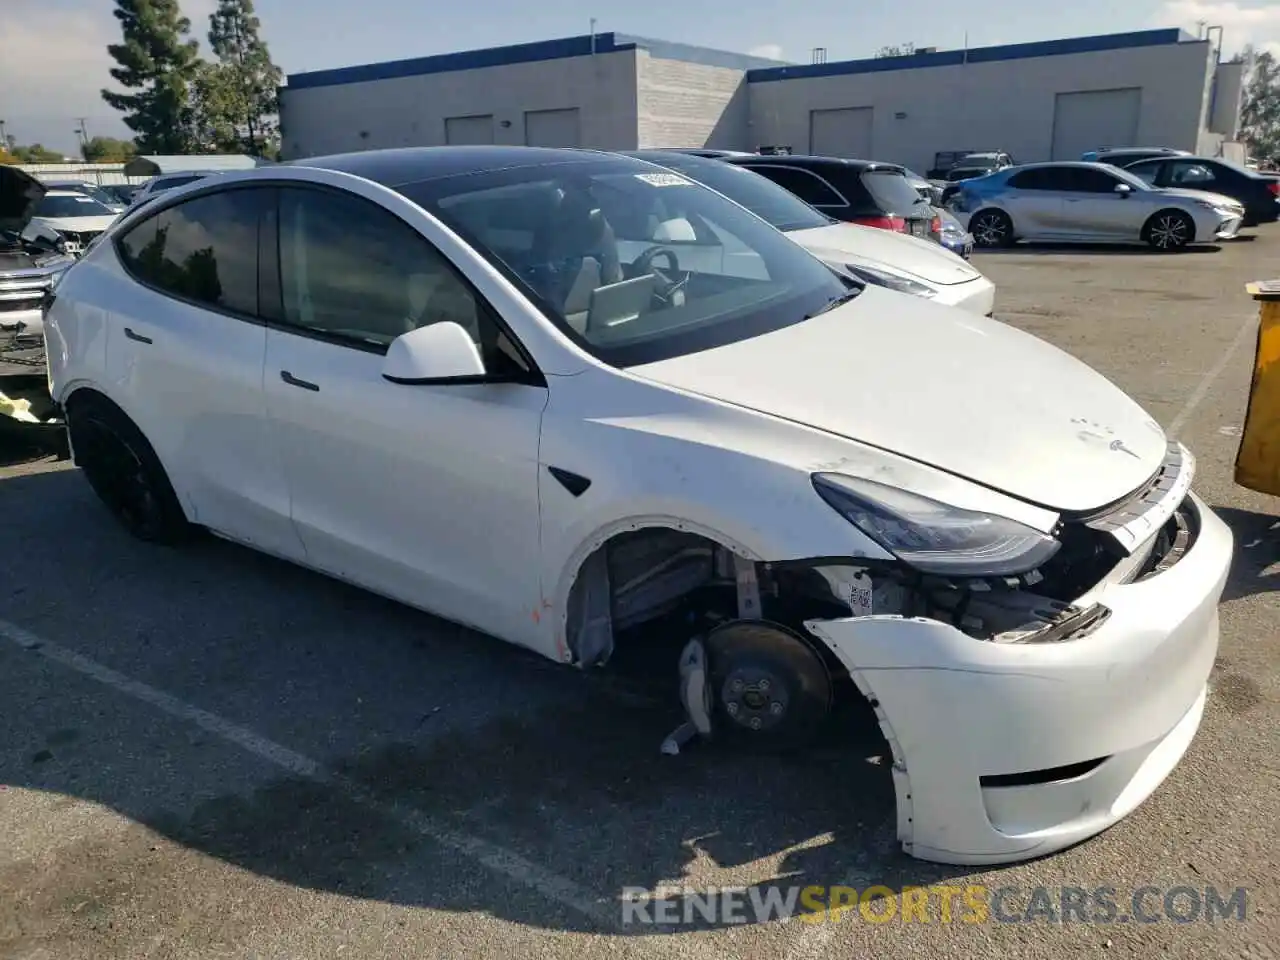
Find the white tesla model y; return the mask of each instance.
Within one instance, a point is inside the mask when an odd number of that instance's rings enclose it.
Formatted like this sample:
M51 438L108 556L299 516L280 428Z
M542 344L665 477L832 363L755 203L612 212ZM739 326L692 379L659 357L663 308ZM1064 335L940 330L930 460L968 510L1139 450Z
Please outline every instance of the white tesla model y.
M1228 528L1190 491L1194 458L1116 387L1068 354L999 322L841 275L742 207L676 173L635 159L595 152L491 146L372 151L222 175L169 192L127 215L65 275L46 316L51 388L67 414L75 459L101 500L139 537L173 543L200 527L575 665L601 667L660 616L689 625L670 662L691 651L707 670L700 730L761 743L798 743L825 718L837 690L859 690L872 704L892 751L900 841L916 857L962 863L1012 861L1046 853L1102 831L1134 809L1173 770L1199 725L1218 639L1218 605L1233 547Z

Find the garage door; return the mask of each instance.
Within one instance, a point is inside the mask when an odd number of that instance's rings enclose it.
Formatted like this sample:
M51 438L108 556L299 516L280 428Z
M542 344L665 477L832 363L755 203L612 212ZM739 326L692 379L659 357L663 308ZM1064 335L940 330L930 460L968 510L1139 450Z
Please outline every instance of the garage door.
M492 115L474 115L461 117L450 117L445 119L446 143L451 145L460 144L494 144L494 127Z
M810 111L810 154L836 157L869 159L872 154L871 142L873 109L869 107L841 109L817 110Z
M528 111L524 113L525 131L525 144L530 146L551 147L580 147L580 125L579 110L575 108L554 110Z
M1136 143L1141 104L1141 87L1109 90L1065 93L1056 94L1052 147L1052 160L1080 160L1083 153L1105 147L1140 146Z

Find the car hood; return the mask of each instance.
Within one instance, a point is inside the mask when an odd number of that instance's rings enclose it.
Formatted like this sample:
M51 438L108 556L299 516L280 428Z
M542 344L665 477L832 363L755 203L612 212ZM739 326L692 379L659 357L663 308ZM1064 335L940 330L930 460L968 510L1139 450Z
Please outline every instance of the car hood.
M1058 348L1003 323L869 285L854 301L804 322L719 348L631 368L630 372L652 381L803 424L908 457L1029 502L1058 511L1091 511L1125 498L1153 476L1165 456L1168 444L1162 430L1140 406L1098 373Z
M33 218L38 222L59 231L84 232L103 231L118 219L118 214L84 217L47 217Z
M0 165L0 228L15 233L20 233L28 224L36 205L46 194L47 188L33 176L12 165Z
M936 243L891 231L845 223L792 231L786 235L823 260L839 262L846 256L904 272L936 285L950 285L968 282L982 275L965 261Z

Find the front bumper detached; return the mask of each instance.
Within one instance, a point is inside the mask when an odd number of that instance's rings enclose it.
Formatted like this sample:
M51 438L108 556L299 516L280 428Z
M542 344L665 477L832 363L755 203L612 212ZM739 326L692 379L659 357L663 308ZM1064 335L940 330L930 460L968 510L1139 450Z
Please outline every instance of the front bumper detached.
M1108 608L1110 616L1088 635L1053 643L1000 643L977 640L940 621L889 616L809 621L808 628L831 647L874 707L893 752L899 838L909 855L942 863L979 864L1019 861L1057 851L1106 830L1142 803L1176 766L1199 726L1218 643L1218 606L1232 555L1231 531L1193 494L1189 499L1199 517L1199 536L1176 564L1136 582L1102 584L1087 599Z

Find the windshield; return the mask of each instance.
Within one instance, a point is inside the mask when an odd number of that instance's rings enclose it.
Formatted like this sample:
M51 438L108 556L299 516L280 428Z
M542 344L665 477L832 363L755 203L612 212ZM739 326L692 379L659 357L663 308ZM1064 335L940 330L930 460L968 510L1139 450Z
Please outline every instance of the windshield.
M1123 168L1124 171L1140 179L1149 187L1153 187L1156 176L1163 161L1157 160L1156 161L1144 162L1131 167Z
M717 160L696 160L689 157L641 154L640 158L678 171L722 194L763 219L777 229L784 231L802 230L828 226L833 222L831 218L813 208L789 191L753 171Z
M631 159L611 157L442 178L396 188L456 230L482 255L520 285L558 327L600 360L623 368L723 346L801 322L858 289L772 227L734 203L679 174Z
M66 218L112 216L114 212L88 195L78 194L73 196L67 195L47 195L38 203L34 212L34 217L49 218Z
M114 204L119 202L102 188L90 184L74 183L53 183L48 185L53 189L72 191L88 196L104 204Z

